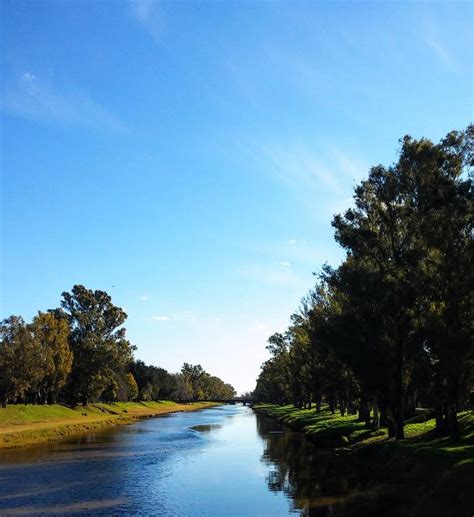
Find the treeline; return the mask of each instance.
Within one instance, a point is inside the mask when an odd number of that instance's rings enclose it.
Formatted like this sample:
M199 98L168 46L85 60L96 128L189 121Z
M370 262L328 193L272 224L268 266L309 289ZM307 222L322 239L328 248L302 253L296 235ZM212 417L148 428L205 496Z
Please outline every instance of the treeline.
M199 365L184 363L180 373L171 374L162 368L147 365L142 361L138 360L131 363L131 373L136 380L138 391L138 399L142 401L163 399L184 401L233 399L236 395L234 388L219 378L208 373Z
M457 412L471 404L474 388L473 296L474 291L473 238L474 206L473 202L474 126L469 126L465 131L449 133L439 144L405 137L402 142L398 161L390 167L378 166L371 168L368 178L355 187L354 207L333 218L336 241L346 250L346 258L338 268L324 266L318 275L316 285L302 301L298 313L291 315L291 324L285 333L270 336L268 348L272 357L263 364L254 395L257 400L292 404L301 408L315 404L318 411L325 402L332 411L356 413L370 427L387 426L391 437L404 438L404 421L414 416L416 405L432 409L436 417L436 428L439 433L458 437Z
M71 291L62 293L60 308L38 313L29 324L18 316L11 316L0 323L0 402L4 407L9 403L54 403L61 402L73 405L80 403L167 399L179 401L191 401L207 399L229 399L236 395L232 386L204 371L200 365L184 364L180 373L172 374L161 368L149 365L133 357L134 347L126 338L126 330L123 326L127 316L123 310L113 304L110 296L104 291L88 289L76 284Z

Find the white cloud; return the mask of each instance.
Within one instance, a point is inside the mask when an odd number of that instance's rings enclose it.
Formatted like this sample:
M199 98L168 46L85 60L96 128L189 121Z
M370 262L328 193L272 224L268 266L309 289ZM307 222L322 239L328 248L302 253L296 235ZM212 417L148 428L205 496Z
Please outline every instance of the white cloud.
M316 220L328 224L334 214L333 207L347 199L352 193L354 186L354 182L358 182L367 175L369 168L363 160L353 152L340 145L329 143L307 140L302 141L265 143L247 141L243 139L240 145L246 152L250 160L254 161L256 169L264 171L274 180L281 183L288 194L295 199L299 207ZM296 239L289 239L288 244L296 244Z
M287 261L280 261L278 262L277 262L280 266L285 267L291 267L291 263Z
M335 146L331 146L328 151L329 158L332 163L335 170L341 174L351 178L352 180L359 181L366 177L369 170L369 166L359 158L345 152L341 149ZM344 180L346 184L348 183Z
M343 254L341 250L335 246L328 246L323 243L316 244L303 239L299 240L270 242L260 241L247 244L250 252L256 253L271 260L272 259L283 256L288 260L284 261L276 261L281 272L284 267L283 262L289 263L291 267L299 271L302 266L306 271L310 265L312 271L317 269L326 262L335 265L341 261ZM334 211L342 211L348 208L352 202L352 198L348 198L340 201L338 205L333 206Z
M274 265L250 265L238 269L238 273L248 280L280 287L286 287L290 288L303 289L307 283L289 268L284 268Z
M153 0L130 0L130 8L133 18L139 22L143 27L155 40L159 40L163 31L163 17L161 12L159 12L159 6L157 1Z
M274 173L279 179L298 191L320 192L326 190L337 194L341 193L342 189L337 175L328 164L323 162L307 144L298 143L295 143L283 146L266 145L261 148L262 156L270 162Z
M131 8L133 14L138 20L143 22L149 19L152 13L154 6L154 0L131 0L130 4Z
M250 326L249 330L251 333L262 334L269 334L271 330L270 326L266 324L262 323L255 323Z
M170 318L168 316L164 316L156 315L157 316L152 316L152 319L158 321L168 321Z
M447 49L438 39L431 35L427 35L425 38L425 42L432 51L439 61L447 68L454 71L456 67L454 59Z
M25 72L22 77L21 79L26 82L29 82L30 84L34 81L36 80L36 75L28 72Z
M6 86L2 101L2 110L11 115L31 120L37 120L47 122L51 121L87 127L117 131L124 131L126 127L124 123L100 104L82 92L66 93L59 92L56 88L42 81L33 73L26 71L16 81Z
M146 301L147 300L150 298L148 295L142 295L144 296L140 296L140 300Z
M184 310L182 311L173 313L171 316L173 320L176 320L184 322L194 322L198 321L199 317L198 316L194 310Z

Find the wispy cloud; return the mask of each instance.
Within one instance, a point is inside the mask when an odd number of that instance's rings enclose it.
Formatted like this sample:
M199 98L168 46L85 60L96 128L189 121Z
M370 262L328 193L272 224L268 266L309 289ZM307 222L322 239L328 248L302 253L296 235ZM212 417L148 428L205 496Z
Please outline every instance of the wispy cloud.
M130 10L133 18L141 24L144 28L155 40L159 40L163 31L163 17L161 11L160 13L158 2L155 0L130 0Z
M248 247L251 252L257 253L261 256L269 259L275 257L284 257L285 261L277 261L279 271L289 269L294 266L298 271L302 266L305 270L310 266L315 269L317 269L326 262L334 265L340 261L342 257L342 253L338 248L332 247L328 247L323 243L319 244L315 244L303 239L292 239L284 241L269 242L261 241L248 243ZM344 199L337 208L346 209L350 204L352 199ZM289 266L284 265L289 264Z
M72 93L68 94L62 93L44 82L32 72L24 72L17 80L9 84L5 90L1 105L3 111L11 115L31 120L36 120L46 122L58 122L92 128L119 131L125 130L126 126L121 120L84 93Z
M220 325L223 320L222 316L210 315L202 315L193 310L183 310L176 312L171 312L152 316L150 320L159 321L168 321L171 323L178 323L182 326L192 325L193 328L202 327L210 327Z
M172 319L175 320L183 322L191 322L193 323L199 320L199 316L197 314L194 310L184 310L179 312L175 312L171 314Z
M310 146L302 143L294 143L292 144L283 146L271 145L265 145L261 147L262 157L266 158L271 163L273 171L280 180L286 183L293 188L315 191L319 191L328 190L334 193L341 193L342 189L339 179L333 170L317 156Z
M452 71L456 69L455 61L453 57L446 47L442 44L440 40L431 34L427 34L424 39L426 44L432 51L436 57L444 66Z
M455 58L448 48L447 42L453 42L453 35L446 31L446 27L444 27L428 14L427 15L422 16L418 30L419 36L431 53L443 67L451 71L455 71L457 68Z
M154 5L154 0L131 0L130 3L131 10L133 14L138 20L143 22L149 19L153 11Z
M140 300L147 301L150 297L147 295L142 295L144 296L140 296Z
M307 283L288 267L285 268L277 265L251 265L238 268L238 273L245 278L251 281L279 287L283 287L300 289L304 288L305 284Z
M287 191L309 215L320 221L329 222L334 214L334 208L347 200L352 194L354 182L358 182L367 175L369 167L360 157L340 146L334 144L315 141L306 140L301 141L274 143L241 142L240 146L246 149L247 155L255 164L256 169L263 171L269 176L283 185Z
M259 322L255 322L254 324L253 322L249 328L250 333L254 334L258 334L260 335L262 334L267 335L271 332L271 327L268 325L264 323Z

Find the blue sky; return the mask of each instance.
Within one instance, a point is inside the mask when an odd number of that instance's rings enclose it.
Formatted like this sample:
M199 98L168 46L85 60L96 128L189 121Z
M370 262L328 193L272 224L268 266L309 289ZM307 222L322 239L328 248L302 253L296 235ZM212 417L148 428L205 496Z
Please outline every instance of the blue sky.
M405 134L437 140L450 130L463 128L472 120L473 64L473 11L472 2L328 2L186 1L2 1L1 67L2 267L1 315L20 314L29 319L38 311L58 306L61 293L77 283L110 292L115 303L128 310L127 335L138 348L136 356L176 372L184 361L195 363L233 383L239 391L253 389L269 334L283 329L323 263L337 264L343 255L332 239L331 217L350 205L353 185L365 176L370 165L395 161L399 138Z

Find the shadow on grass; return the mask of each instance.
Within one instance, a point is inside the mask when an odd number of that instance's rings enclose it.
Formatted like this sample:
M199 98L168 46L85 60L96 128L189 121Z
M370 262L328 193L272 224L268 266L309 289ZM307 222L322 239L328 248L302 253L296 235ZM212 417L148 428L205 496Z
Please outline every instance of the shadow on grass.
M333 414L329 409L325 408L318 412L314 409L298 409L291 406L278 406L267 404L260 404L255 406L256 410L280 421L294 429L302 431L317 442L327 446L354 445L377 444L391 449L393 448L412 453L443 457L451 463L466 462L474 461L474 415L473 411L460 413L458 417L460 432L460 440L454 441L447 437L438 437L435 432L435 420L429 412L425 412L406 422L405 429L406 439L398 441L388 439L386 428L375 431L367 429L364 422L358 421L356 416Z

